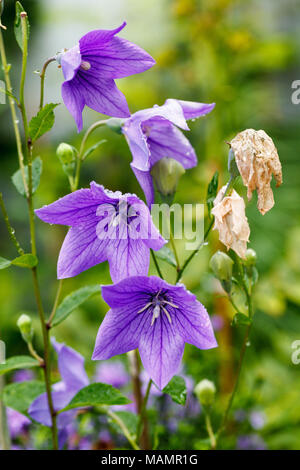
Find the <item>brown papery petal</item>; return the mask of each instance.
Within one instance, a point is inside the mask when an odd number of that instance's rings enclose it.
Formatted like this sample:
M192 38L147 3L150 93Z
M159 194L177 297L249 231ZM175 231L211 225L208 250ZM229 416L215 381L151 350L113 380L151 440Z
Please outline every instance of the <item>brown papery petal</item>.
M282 169L277 150L271 138L262 130L247 129L236 136L230 143L235 156L236 163L244 183L248 189L247 194L249 200L251 199L253 190L257 189L258 199L257 207L263 215L272 208L274 204L274 199L271 185L272 173L276 181L276 186L280 186L282 182Z

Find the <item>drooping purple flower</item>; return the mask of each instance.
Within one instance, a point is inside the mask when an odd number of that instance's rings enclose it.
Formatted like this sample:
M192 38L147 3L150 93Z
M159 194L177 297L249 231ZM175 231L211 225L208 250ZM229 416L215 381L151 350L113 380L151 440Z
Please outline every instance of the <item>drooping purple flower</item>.
M186 169L197 166L197 158L194 150L189 141L179 129L189 130L186 120L198 118L212 111L216 104L209 104L185 101L173 99L169 99L161 106L156 105L152 108L139 111L134 114L124 122L122 130L125 135L133 157L131 166L139 183L145 194L147 203L150 207L154 200L154 189L151 174L151 169L155 163L165 156L177 160Z
M209 349L217 346L209 317L203 305L182 285L174 286L157 277L134 276L123 280L117 284L102 287L102 297L112 309L107 313L99 329L92 359L97 360L104 360L116 355L138 348L144 366L149 375L161 390L178 370L184 350L185 343L190 343L201 349Z
M49 205L35 211L39 218L48 223L67 225L71 227L63 243L59 256L57 270L57 275L59 279L75 276L83 271L107 260L109 263L111 277L114 283L125 277L139 274L143 275L148 273L150 258L150 249L159 250L165 242L154 225L148 208L137 196L130 194L123 195L119 192L113 192L106 190L102 186L92 182L89 189L81 189L66 196Z
M67 406L67 405L79 390L90 383L84 368L84 358L72 348L66 346L62 343L59 343L52 337L52 344L58 356L58 366L62 381L55 383L52 388L52 398L55 411L58 411ZM51 426L51 418L48 405L47 394L45 393L37 397L30 406L28 412L31 417L36 421L46 426ZM76 410L69 410L58 415L57 420L57 425L59 432L59 445L62 447L67 437L66 430L76 414Z
M97 367L95 377L95 381L98 382L110 384L114 387L119 388L123 387L129 383L130 377L125 368L123 363L120 361L112 361L110 362L100 363Z
M7 409L6 407L7 417L7 421L10 434L11 438L14 439L27 429L31 422L27 417L17 411L13 409L8 407Z
M100 113L116 117L128 117L130 114L125 97L117 88L114 80L142 72L152 67L155 63L154 59L142 49L129 41L115 36L127 25L125 21L121 26L113 30L95 30L88 33L80 39L77 45L59 54L57 59L61 65L65 80L62 86L62 96L64 103L75 120L79 132L83 128L82 112L85 105Z

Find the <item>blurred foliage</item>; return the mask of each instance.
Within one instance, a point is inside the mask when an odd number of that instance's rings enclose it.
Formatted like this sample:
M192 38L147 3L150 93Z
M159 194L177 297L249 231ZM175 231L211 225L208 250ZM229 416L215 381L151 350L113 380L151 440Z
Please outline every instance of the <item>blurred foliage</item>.
M291 343L300 337L300 273L299 166L300 130L299 109L291 103L291 82L299 77L299 30L300 9L297 1L213 0L164 0L159 2L145 1L139 6L144 16L132 18L131 31L140 30L139 43L144 48L141 23L157 37L163 24L168 24L163 42L157 41L146 49L157 59L157 65L149 72L122 80L119 86L127 96L131 111L161 103L168 97L207 102L216 102L216 109L205 118L191 124L189 136L199 156L199 167L185 173L180 182L175 203L192 203L204 201L208 183L217 169L221 175L221 185L227 181L227 142L238 132L246 128L264 129L274 140L282 162L284 182L281 188L274 190L276 205L267 215L261 217L256 208L256 195L246 208L251 230L251 245L257 252L260 278L255 296L257 312L240 389L233 409L243 409L247 415L256 408L266 415L265 425L258 431L252 429L247 418L241 423L232 419L230 437L223 439L224 448L235 448L237 436L259 433L269 449L300 449L299 367L291 362ZM215 381L218 389L215 423L216 427L232 383L243 327L231 329L230 323L233 312L216 281L208 271L208 261L212 253L221 247L214 232L208 246L204 246L185 274L184 281L206 306L209 312L222 318L223 326L217 334L220 347L216 350L202 352L190 346L186 346L185 361L187 372L197 382L205 377ZM80 184L85 187L93 179L111 189L137 193L142 198L142 193L129 168L131 156L124 138L101 128L90 140L91 145L103 138L107 141L84 163ZM28 312L33 314L35 330L39 332L39 324L35 310L30 274L14 267L0 272L0 335L6 342L8 356L27 353L15 323L20 313ZM70 116L59 108L52 136L42 139L34 150L43 160L43 173L35 201L36 208L51 202L67 193L67 179L55 154L62 128L66 128L63 140L76 146L81 142ZM18 167L8 105L0 107L1 168L0 184L11 220L19 239L29 248L26 203L13 187L11 176ZM107 308L100 296L94 296L53 331L56 337L79 350L85 357L90 374L95 368L90 359L97 330ZM39 268L43 297L47 313L51 310L56 288L56 260L66 229L59 226L49 226L36 220L40 259ZM203 415L179 420L175 433L159 429L159 445L163 448L203 448L206 438ZM110 283L108 268L105 263L64 282L63 296L87 284ZM9 60L12 64L13 82L17 83L20 64L20 54L12 35L13 2L7 2L2 21L9 27L5 36ZM40 17L43 25L55 27L51 16L47 19L43 13L44 2L24 1L32 26L31 42L36 45L43 35L43 28L38 28ZM12 259L16 255L0 218L0 255ZM37 92L38 78L29 71L27 88L31 97ZM73 2L73 13L63 19L72 25L72 14L77 18L82 2ZM97 114L89 109L85 113L86 123L98 119ZM174 277L172 268L162 261L162 268L171 281ZM46 57L40 52L31 62L41 66ZM185 259L184 242L178 242L180 259ZM28 102L31 115L35 113L36 99ZM124 0L122 12L130 11L129 0ZM151 20L160 16L165 20L152 25ZM245 194L241 181L236 188ZM41 349L41 338L38 334L37 349ZM59 73L57 73L57 96L59 96Z

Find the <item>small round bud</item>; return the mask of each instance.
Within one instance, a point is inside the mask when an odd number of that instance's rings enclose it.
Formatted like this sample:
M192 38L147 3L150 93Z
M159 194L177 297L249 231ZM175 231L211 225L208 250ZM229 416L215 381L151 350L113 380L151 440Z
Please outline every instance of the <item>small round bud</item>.
M153 167L151 171L152 176L158 191L163 196L169 197L173 197L176 191L180 177L185 173L183 166L173 158L164 157L156 163Z
M250 248L248 249L247 249L244 261L244 264L248 267L254 266L256 264L257 260L257 256L256 251Z
M74 150L72 146L66 143L60 143L58 147L57 146L56 154L59 159L63 165L68 165L74 162L75 161L75 157Z
M25 342L31 342L33 335L32 321L30 317L26 314L22 314L19 318L17 322L17 325Z
M230 281L232 276L232 271L233 261L226 253L219 251L217 251L211 258L209 264L210 267L214 273L217 278L222 281Z
M204 379L198 383L194 388L194 392L198 399L201 405L205 406L209 406L213 404L215 397L216 389L215 384L211 381L207 379Z

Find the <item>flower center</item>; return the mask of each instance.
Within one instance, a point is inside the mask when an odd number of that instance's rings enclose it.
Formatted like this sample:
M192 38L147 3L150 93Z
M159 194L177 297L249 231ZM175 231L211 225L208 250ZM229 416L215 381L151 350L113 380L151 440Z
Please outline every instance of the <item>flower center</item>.
M90 70L91 66L92 65L88 62L83 60L84 61L81 61L80 67L81 69L86 71Z
M167 299L162 295L160 295L160 290L152 299L151 301L147 303L144 307L137 312L139 314L151 309L152 313L151 324L152 327L155 322L155 320L159 318L161 313L165 314L170 324L172 323L172 319L170 313L167 308L171 307L176 309L180 308L172 302Z

